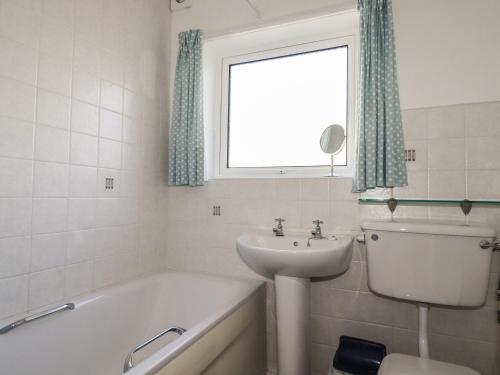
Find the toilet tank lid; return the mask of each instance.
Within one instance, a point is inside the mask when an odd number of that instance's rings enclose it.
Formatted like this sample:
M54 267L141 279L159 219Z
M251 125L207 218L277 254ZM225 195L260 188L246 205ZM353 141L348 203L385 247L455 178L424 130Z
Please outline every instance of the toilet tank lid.
M492 238L496 236L495 230L487 226L479 224L461 224L448 221L416 220L396 220L392 221L386 220L374 220L372 221L366 221L362 222L361 227L364 230L372 230L396 232L417 233L427 234L448 235L475 237L485 237Z

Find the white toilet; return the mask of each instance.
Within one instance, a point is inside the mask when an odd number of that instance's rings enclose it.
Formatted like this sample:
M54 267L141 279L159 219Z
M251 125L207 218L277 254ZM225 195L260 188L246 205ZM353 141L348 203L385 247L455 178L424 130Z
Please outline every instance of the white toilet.
M469 225L456 225L442 222L416 221L370 221L362 223L367 249L368 281L370 289L376 293L394 298L417 302L419 311L419 357L397 354L389 354L383 361L378 375L480 375L477 371L465 367L430 359L427 335L427 315L430 304L467 307L474 307L482 305L486 299L492 250L480 248L480 240L492 241L495 236L494 230L488 227Z

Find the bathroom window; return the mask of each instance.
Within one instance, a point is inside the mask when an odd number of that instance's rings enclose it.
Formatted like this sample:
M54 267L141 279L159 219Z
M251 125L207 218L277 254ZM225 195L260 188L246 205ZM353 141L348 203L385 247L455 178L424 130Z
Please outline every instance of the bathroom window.
M346 135L344 146L335 157L335 174L352 176L352 168L354 137L354 56L355 52L354 35L328 37L312 36L304 40L293 40L294 33L290 31L290 41L275 43L273 47L263 48L258 43L242 52L229 50L220 53L221 47L209 49L208 55L222 54L211 60L214 65L219 64L220 79L208 76L208 86L213 88L218 100L206 94L206 103L218 112L212 118L216 126L212 126L213 134L212 154L214 161L210 175L221 178L286 177L314 177L328 175L330 168L330 155L323 153L319 141L323 132L329 125L337 124L344 128ZM252 35L243 37L240 46L253 38L259 40L258 30ZM269 44L271 32L267 29L261 39ZM237 36L227 45L236 45ZM284 25L281 31L286 33L288 27Z

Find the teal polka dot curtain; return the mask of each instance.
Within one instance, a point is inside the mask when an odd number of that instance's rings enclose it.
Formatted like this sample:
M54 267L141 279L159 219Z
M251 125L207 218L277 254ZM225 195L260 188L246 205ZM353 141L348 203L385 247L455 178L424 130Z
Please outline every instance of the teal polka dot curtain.
M358 127L356 171L353 186L353 192L361 192L378 187L399 187L407 185L407 174L404 156L404 142L397 76L392 7L392 0L358 0L358 8L360 12L360 70L358 94Z
M204 140L203 107L202 64L202 32L198 30L190 30L179 34L179 48L176 68L173 103L172 124L170 131L169 154L169 165L168 184L172 186L199 186L204 184Z

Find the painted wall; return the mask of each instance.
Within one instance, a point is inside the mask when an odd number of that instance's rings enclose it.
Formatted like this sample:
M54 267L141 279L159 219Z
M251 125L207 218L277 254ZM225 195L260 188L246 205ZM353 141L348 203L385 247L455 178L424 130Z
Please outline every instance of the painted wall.
M500 52L491 47L499 44L500 26L493 18L500 10L500 4L493 0L470 1L464 0L394 0L398 63L406 142L407 146L416 150L418 161L408 164L410 187L394 191L397 197L448 198L500 198L500 166L495 147L500 142ZM257 277L239 258L235 250L235 239L242 233L259 229L270 230L275 217L286 217L288 230L308 230L314 218L322 218L329 230L357 232L363 218L388 218L390 213L385 207L357 205L357 196L350 193L351 179L327 179L269 180L227 180L211 181L203 188L191 189L177 188L167 189L169 247L166 264L172 268L253 277ZM348 334L384 342L391 351L417 354L417 319L415 306L374 296L366 286L365 248L358 247L350 271L341 277L313 283L312 308L311 312L313 353L312 374L325 374L340 335ZM430 312L431 350L434 358L471 366L485 375L496 375L495 290L498 278L500 256L495 255L487 304L480 309L468 311L434 308ZM355 7L355 1L253 1L262 13L259 19L244 0L197 0L191 9L172 13L172 56L176 56L176 33L191 28L202 28L209 37ZM399 207L396 217L449 218L466 221L458 208ZM268 305L268 367L272 373L276 368L276 339L273 289L270 283ZM468 220L487 222L500 231L500 210L491 208L474 208ZM210 216L213 204L222 205L221 217Z
M500 100L500 49L492 46L500 46L500 24L496 21L500 12L500 3L495 0L468 1L464 0L426 0L422 1L394 0L394 12L397 37L398 68L402 95L401 99L403 108L416 108L445 105L493 101Z
M398 68L402 105L405 109L500 100L500 49L493 47L500 45L500 24L495 20L500 12L500 3L495 0L481 0L472 2L467 0L393 0L398 60ZM355 7L355 0L276 1L254 0L255 5L261 10L261 18L257 18L256 15L244 0L195 0L193 8L175 12L172 19L172 35L175 40L177 32L192 28L202 28L208 37L306 17ZM172 43L173 51L175 57L176 44Z
M161 218L157 203L161 190L165 132L166 113L162 113L166 99L166 72L159 68L168 64L169 11L163 0L0 0L0 319L62 301L92 290L162 269L165 265L159 225ZM114 178L114 189L105 189L105 178Z

